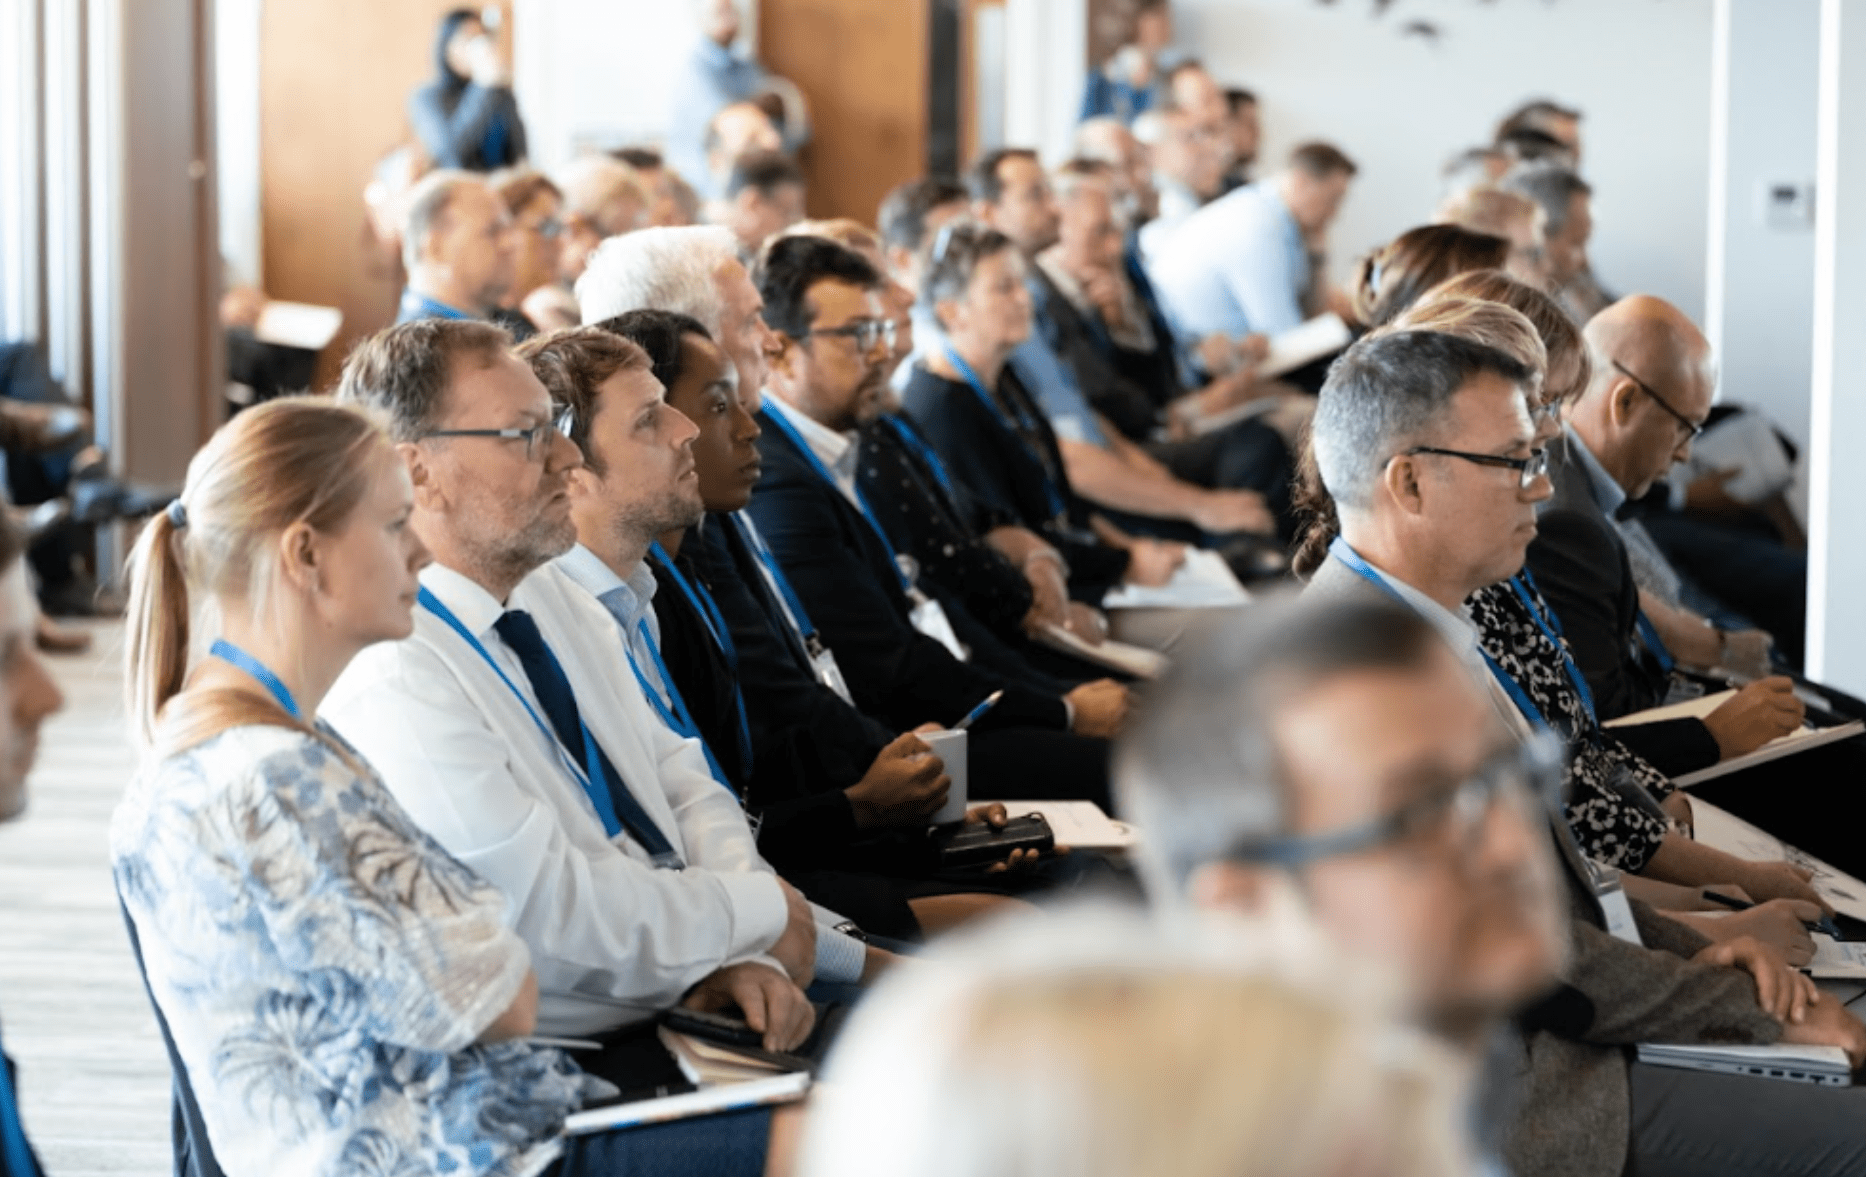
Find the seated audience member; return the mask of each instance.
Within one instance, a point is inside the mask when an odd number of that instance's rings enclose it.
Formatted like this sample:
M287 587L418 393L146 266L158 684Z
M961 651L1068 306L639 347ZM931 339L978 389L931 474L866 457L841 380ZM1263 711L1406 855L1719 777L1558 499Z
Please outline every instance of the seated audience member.
M1504 238L1510 243L1510 252L1502 268L1512 277L1542 291L1549 288L1545 259L1544 232L1545 215L1540 206L1520 195L1483 185L1442 204L1436 219L1473 232Z
M1464 602L1486 666L1530 727L1548 727L1564 739L1568 752L1564 805L1571 831L1587 856L1621 870L1685 888L1733 884L1768 906L1723 919L1676 915L1716 941L1750 933L1784 946L1803 964L1812 947L1799 918L1819 918L1824 905L1806 882L1806 873L1782 863L1754 864L1697 844L1666 812L1681 802L1670 780L1637 753L1661 732L1626 743L1598 725L1590 700L1531 577L1519 571L1505 580L1477 588ZM1525 387L1539 448L1560 434L1558 411L1563 401L1586 385L1590 368L1580 334L1554 300L1495 271L1478 271L1443 284L1396 320L1391 329L1436 331L1493 347L1547 377ZM1718 910L1696 891L1644 886L1629 878L1628 890L1666 910ZM1323 566L1338 526L1324 520L1305 537L1302 563L1311 571Z
M150 754L111 823L115 878L180 1074L199 1106L214 1160L226 1172L379 1170L414 1173L536 1171L561 1154L575 1172L645 1164L691 1172L761 1172L767 1121L706 1120L633 1138L632 1132L561 1139L562 1118L581 1104L589 1081L562 1053L524 1042L536 1024L539 988L525 941L506 926L507 898L446 852L402 810L371 766L317 715L330 685L362 648L408 635L425 548L410 527L410 480L379 427L359 411L322 399L277 399L240 415L197 456L176 506L147 525L134 556L128 666L131 708ZM192 589L212 597L223 628L204 660L188 666ZM275 1024L290 1009L297 1032Z
M1257 491L1206 488L1184 481L1140 447L1100 420L1070 371L1040 334L1031 334L1011 352L1008 364L1055 431L1068 477L1086 499L1120 515L1122 526L1189 542L1219 542L1233 533L1269 534L1275 522ZM1026 149L1000 149L973 163L967 178L976 218L1011 241L1026 266L1058 240L1059 214L1048 180L1034 153ZM934 354L944 346L937 323L923 319L915 340L923 355ZM895 275L915 291L925 309L932 307L924 290ZM920 246L928 253L937 252L931 239Z
M887 276L916 298L921 287L928 244L943 227L969 213L970 195L965 184L950 177L926 177L901 183L889 192L878 209L877 222ZM922 341L920 335L933 325L916 304L915 338L916 350ZM904 363L895 374L896 385L904 381L909 370Z
M1473 147L1457 153L1441 169L1441 207L1455 203L1474 190L1493 186L1509 169L1510 161L1502 152L1493 147Z
M496 189L510 217L517 246L514 265L515 278L504 300L503 309L521 313L533 330L547 331L574 324L578 318L570 291L560 283L560 263L563 251L563 195L555 183L539 172L521 171L502 179Z
M895 938L918 938L922 931L910 901L922 893L935 897L941 888L928 878L934 871L923 832L951 785L942 763L916 738L902 766L911 784L910 807L918 809L918 845L910 838L869 849L864 867L874 867L890 850L903 861L893 863L889 874L914 880L918 887L850 866L854 808L839 790L825 801L811 792L815 782L791 781L787 796L775 806L750 797L751 737L725 646L699 668L691 655L680 660L689 673L676 675L663 655L670 626L660 620L679 610L674 620L690 636L709 643L717 609L706 608L704 584L675 562L689 530L703 519L702 478L716 479L724 472L710 468L702 475L693 441L732 450L729 412L702 413L696 399L717 410L726 410L750 425L751 416L736 404L723 355L706 340L714 389L682 399L706 426L696 425L665 393L652 358L627 336L601 327L578 328L527 344L520 351L557 402L570 408L571 433L586 461L571 477L572 516L580 543L559 558L556 565L611 613L627 647L630 670L665 727L699 741L714 777L756 813L760 852L814 899L855 916L865 930ZM986 898L963 894L956 907L976 911ZM679 331L669 339L677 357L683 344Z
M677 68L672 85L667 134L667 163L691 183L702 184L708 175L709 130L716 114L734 105L752 106L752 100L775 91L796 89L785 80L771 75L756 60L732 50L742 28L739 0L690 0L697 20L696 36L691 50ZM785 125L767 147L794 153L810 140L808 116L786 121Z
M1578 159L1574 152L1558 139L1548 133L1530 128L1521 128L1502 135L1496 140L1496 147L1515 166L1542 164L1558 166L1573 170L1577 168Z
M1494 134L1498 144L1523 131L1535 132L1553 139L1571 153L1577 165L1582 151L1580 126L1583 116L1581 111L1547 99L1534 99L1522 104L1501 120Z
M804 216L805 185L802 171L792 159L778 152L755 152L735 157L718 201L709 206L709 220L730 229L738 240L742 257L752 258L767 239L798 221Z
M878 296L880 276L863 258L820 238L783 238L761 260L759 283L766 320L777 334L759 445L763 470L749 510L798 598L837 655L854 701L868 713L899 729L928 721L954 723L985 697L1002 689L1002 701L971 729L974 752L985 754L986 733L999 732L993 754L1030 765L1026 793L1106 801L1105 744L1094 738L1114 734L1126 707L1126 691L1110 681L1092 682L1060 694L1037 690L967 662L943 602L927 596L915 582L916 570L897 559L856 484L857 430L886 404L888 344Z
M722 197L734 164L743 156L784 152L782 137L770 115L755 101L739 101L720 109L710 119L706 136L706 167L696 185L709 200Z
M512 88L509 66L502 56L497 41L473 8L455 8L444 15L437 31L434 54L437 78L410 94L406 113L426 156L438 167L490 172L520 163L527 155L526 132Z
M1169 0L1139 0L1131 9L1131 33L1107 60L1088 74L1078 116L1080 121L1107 117L1125 125L1162 102L1166 91L1163 59L1172 46L1173 30Z
M1078 125L1073 141L1074 153L1077 158L1096 161L1113 169L1112 179L1118 207L1131 236L1158 214L1159 196L1153 185L1150 153L1127 126L1112 119L1090 119Z
M1058 170L1056 188L1060 212L1058 242L1039 254L1029 272L1035 328L1069 369L1101 418L1165 465L1176 477L1200 486L1250 489L1261 493L1287 536L1291 461L1288 447L1272 424L1249 419L1217 428L1203 428L1204 421L1279 390L1255 381L1255 364L1246 354L1227 372L1190 390L1182 376L1193 367L1138 265L1131 265L1105 166L1077 160Z
M1592 233L1591 186L1571 168L1555 161L1517 165L1499 181L1497 187L1533 200L1544 212L1544 259L1549 289L1560 299L1578 323L1584 324L1614 300L1603 292L1591 272L1586 248Z
M1232 165L1225 177L1225 192L1251 183L1251 170L1256 162L1261 145L1261 120L1258 99L1250 89L1234 87L1224 90L1232 135Z
M953 478L916 423L895 405L863 428L857 482L896 549L918 560L923 575L960 599L965 611L1032 663L1062 677L1083 680L1103 673L1071 657L1036 644L1053 624L1097 645L1106 634L1106 619L1088 604L1070 601L1069 564L1052 545L1005 513L991 509ZM883 305L894 327L891 369L909 361L914 353L915 297L899 282L887 277L880 241L862 225L846 220L803 222L786 233L828 238L860 255L883 274ZM1076 594L1086 601L1099 601L1118 576L1127 556L1106 557L1107 580L1077 577Z
M1004 1174L1068 1174L1072 1177L1238 1177L1249 1174L1307 1177L1464 1177L1473 1173L1465 1112L1468 1069L1440 1046L1394 1025L1383 996L1359 1000L1364 986L1320 950L1293 951L1291 933L1238 921L1222 945L1197 942L1184 928L1162 931L1133 914L1090 911L1013 921L941 947L938 963L891 981L852 1017L813 1103L800 1163L802 1177L999 1177ZM881 1160L863 1141L889 1142Z
M21 815L27 802L26 779L34 763L41 724L63 707L63 697L34 648L33 633L37 609L26 575L24 538L7 518L0 514L0 640L8 654L0 666L0 822ZM18 1073L0 1040L0 1175L7 1177L42 1177L42 1171L31 1147L21 1120Z
M699 223L701 213L701 203L697 192L679 173L666 163L660 151L645 147L625 147L610 152L613 157L634 168L654 197L646 217L646 227L676 227Z
M646 182L630 165L607 156L591 155L576 158L563 168L557 180L564 193L565 207L559 275L565 289L572 289L586 268L591 254L606 240L643 228L654 197Z
M832 649L747 512L714 499L707 520L682 547L679 561L690 559L719 609L738 659L738 679L751 731L754 797L783 794L804 778L849 793L849 802L864 829L883 817L892 822L917 811L907 796L929 782L917 757L918 739L901 733L932 718L923 712L895 726L858 710ZM617 317L603 322L612 329L630 315L690 315L718 342L736 381L736 411L755 415L766 378L765 350L771 334L761 314L763 299L737 258L733 240L722 228L646 230L605 246L580 289L584 308L611 308ZM1014 796L1027 778L1027 762L991 749L1000 739L988 730L970 737L969 774L975 796ZM706 473L707 455L696 454L704 483L727 485L747 477L756 446L714 477ZM916 917L929 932L939 926L923 905L915 905Z
M1525 1077L1504 1148L1511 1170L1521 1174L1614 1174L1627 1168L1629 1135L1637 1172L1700 1172L1677 1149L1696 1160L1798 1151L1793 1171L1819 1171L1820 1158L1866 1157L1866 1143L1844 1103L1807 1103L1811 1089L1755 1080L1695 1079L1690 1072L1661 1072L1628 1080L1625 1046L1640 1042L1785 1042L1841 1046L1857 1067L1866 1057L1866 1027L1788 966L1779 951L1750 938L1717 944L1633 899L1611 934L1593 889L1614 876L1584 861L1558 814L1547 814L1567 871L1573 961L1561 975L1565 988L1518 1015L1526 1035L1500 1073ZM1464 668L1466 707L1486 716L1491 748L1507 733L1535 743L1534 730L1483 661L1476 631L1462 611L1470 593L1516 572L1534 532L1535 504L1549 495L1524 394L1535 374L1520 362L1491 348L1436 331L1383 332L1354 345L1333 367L1312 427L1318 468L1339 506L1343 532L1304 595L1318 602L1393 602L1429 623ZM1413 738L1429 739L1430 724L1382 698L1377 706ZM1339 712L1311 720L1316 732L1373 731L1368 723ZM1788 1122L1791 1108L1803 1109L1763 1147L1756 1137ZM1445 704L1420 697L1409 706L1456 712ZM1726 1163L1725 1172L1753 1171L1753 1162ZM1715 1133L1719 1148L1703 1149L1705 1133ZM1370 715L1377 701L1360 697Z
M1322 271L1315 254L1347 191L1357 166L1337 148L1324 143L1306 143L1294 150L1285 171L1236 191L1197 211L1164 243L1147 251L1148 270L1177 328L1196 337L1221 332L1236 336L1258 333L1273 336L1296 326L1324 307Z
M1147 147L1152 173L1150 186L1156 194L1156 213L1138 233L1138 246L1150 263L1194 213L1221 195L1230 155L1222 123L1172 104L1136 124L1136 134Z
M432 322L393 328L364 343L347 360L339 396L381 410L415 489L409 523L437 561L424 570L412 637L366 650L339 679L327 701L332 724L382 770L386 785L419 825L509 898L514 929L525 938L540 980L539 1024L545 1033L586 1037L633 1027L684 998L709 1008L736 1005L773 1050L801 1043L813 1018L802 991L821 964L846 965L841 940L759 856L739 803L712 778L699 748L660 725L635 682L615 677L627 657L611 618L580 588L546 565L574 544L566 481L581 461L544 389L495 328Z
M500 198L483 178L462 171L446 170L430 173L409 192L401 245L408 280L400 299L397 323L429 318L460 319L487 319L495 317L514 283L518 245L509 214Z
M1229 123L1231 109L1226 94L1200 62L1188 58L1176 64L1166 73L1170 107L1188 112L1208 126L1220 132L1215 146L1222 159L1221 173L1229 168L1231 162L1232 138Z
M1451 277L1468 271L1501 268L1508 257L1509 245L1502 237L1474 232L1452 224L1434 224L1409 230L1361 260L1350 296L1356 321L1365 330L1385 325L1432 288Z

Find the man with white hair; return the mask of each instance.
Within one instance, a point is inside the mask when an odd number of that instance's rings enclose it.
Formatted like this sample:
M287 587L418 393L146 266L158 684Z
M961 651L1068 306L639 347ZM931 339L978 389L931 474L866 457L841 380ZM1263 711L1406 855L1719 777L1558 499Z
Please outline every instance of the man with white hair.
M518 244L504 203L483 179L465 171L444 170L431 173L410 192L402 231L403 259L408 276L396 322L425 318L490 319L515 280Z

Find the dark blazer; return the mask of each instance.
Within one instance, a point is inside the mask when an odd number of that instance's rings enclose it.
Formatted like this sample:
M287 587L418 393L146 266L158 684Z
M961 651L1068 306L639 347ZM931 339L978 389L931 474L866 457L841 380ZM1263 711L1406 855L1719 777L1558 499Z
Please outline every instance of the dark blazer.
M992 691L1005 689L1003 700L977 725L983 729L1017 726L1066 729L1068 711L1059 695L1046 695L954 657L942 644L912 628L910 604L885 544L854 505L818 473L811 458L761 412L766 429L758 442L764 469L748 509L825 641L834 650L854 698L865 712L903 731L925 722L954 723Z
M935 450L952 476L985 506L1042 535L1060 551L1070 566L1072 590L1081 598L1096 600L1126 573L1128 553L1085 538L1089 509L1071 488L1055 436L1038 405L1007 367L1001 375L998 391L1008 408L1032 422L1028 436L1009 426L964 383L948 381L917 364L901 397L910 417ZM1061 498L1066 520L1060 526L1047 487L1052 484Z
M1076 307L1040 266L1032 266L1030 280L1033 296L1034 326L1062 362L1070 367L1091 407L1128 439L1143 443L1151 440L1162 419L1163 409L1178 392L1170 335L1156 335L1157 345L1154 353L1142 353L1119 347L1108 335L1102 323Z
M1771 1043L1780 1036L1782 1026L1758 1006L1753 981L1741 970L1692 963L1689 959L1711 942L1635 899L1631 904L1644 947L1611 936L1571 837L1552 813L1549 826L1563 877L1572 953L1556 990L1518 1015L1515 1048L1507 1052L1501 1070L1519 1085L1519 1100L1505 1139L1505 1159L1517 1177L1617 1177L1625 1167L1631 1130L1627 1048L1642 1042L1693 1043ZM1382 593L1332 558L1318 569L1304 594L1327 600L1385 599Z
M1576 662L1592 692L1602 722L1663 703L1667 688L1665 674L1637 641L1638 595L1628 556L1618 530L1596 502L1583 460L1571 451L1573 440L1566 434L1551 443L1551 477L1555 494L1538 509L1538 535L1529 547L1527 564L1540 592L1557 615ZM1678 776L1716 763L1720 755L1714 739L1701 721L1690 719L1615 729L1614 736L1669 775Z

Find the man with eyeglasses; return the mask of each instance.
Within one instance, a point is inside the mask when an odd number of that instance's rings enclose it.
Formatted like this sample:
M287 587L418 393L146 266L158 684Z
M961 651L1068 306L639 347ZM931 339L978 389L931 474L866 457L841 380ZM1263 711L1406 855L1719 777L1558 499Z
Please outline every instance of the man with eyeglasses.
M764 468L748 510L807 613L835 654L855 706L898 731L927 722L954 723L987 696L1002 689L1002 700L970 729L970 752L973 792L979 796L982 777L1014 787L1020 797L1079 798L1108 803L1104 737L1116 731L1128 705L1125 689L1104 679L1057 693L1054 680L1025 665L982 666L964 635L983 630L953 598L920 577L916 562L899 556L857 482L858 430L888 407L892 325L879 304L880 274L861 256L824 238L790 237L774 241L761 260L758 276L766 320L776 333L758 446Z
M1429 1022L1472 1003L1465 970L1496 979L1480 961L1460 965L1459 953L1479 954L1497 911L1484 905L1532 884L1505 865L1557 853L1566 885L1570 960L1554 993L1518 1012L1519 1037L1502 1041L1495 1076L1517 1076L1522 1104L1511 1116L1502 1147L1516 1174L1618 1174L1631 1146L1641 1172L1745 1172L1764 1145L1738 1134L1726 1142L1735 1166L1689 1168L1704 1134L1731 1131L1699 1119L1733 1099L1776 1100L1770 1114L1819 1121L1806 1130L1840 1155L1866 1156L1819 1098L1727 1087L1723 1079L1627 1067L1623 1047L1643 1042L1804 1042L1842 1046L1857 1066L1866 1055L1866 1030L1833 998L1816 999L1776 951L1748 938L1718 944L1626 897L1611 873L1585 860L1549 794L1530 815L1531 842L1443 839L1426 842L1433 869L1468 869L1455 900L1391 878L1392 858L1421 857L1415 837L1435 781L1448 819L1478 808L1476 798L1448 793L1511 736L1530 749L1546 740L1517 707L1479 649L1463 603L1475 590L1514 575L1536 530L1535 506L1550 495L1522 387L1532 375L1518 361L1460 337L1414 331L1375 334L1354 345L1334 367L1322 391L1312 432L1317 468L1338 506L1342 534L1304 596L1313 605L1392 605L1431 625L1463 667L1465 702L1455 704L1416 681L1348 694L1349 703L1310 717L1277 752L1289 771L1283 787L1314 781L1289 800L1283 825L1212 845L1208 857L1295 878L1320 916L1346 939L1379 951L1414 981ZM1457 772L1391 766L1385 793L1349 781L1407 749L1460 764ZM1325 889L1329 865L1365 880L1364 913ZM1277 706L1302 714L1301 680ZM1437 919L1472 921L1450 943ZM1490 1008L1494 1017L1530 995L1521 992ZM1505 987L1493 984L1480 992L1504 998ZM1129 816L1158 837L1137 808Z
M466 172L441 170L426 177L410 192L402 239L407 281L398 310L397 323L426 318L487 319L493 316L515 281L518 245L510 217L502 200L484 179Z
M1639 498L1678 461L1685 459L1709 412L1716 380L1708 343L1684 314L1660 299L1638 296L1619 302L1592 320L1584 331L1593 363L1593 380L1571 408L1563 435L1552 444L1554 494L1540 513L1538 538L1528 551L1528 566L1557 616L1604 721L1664 702L1674 660L1717 666L1722 635L1701 621L1685 629L1653 616L1652 601L1640 592L1616 515L1628 500ZM1674 725L1678 738L1647 754L1667 774L1678 776L1752 750L1799 727L1804 710L1786 677L1757 679L1697 725Z

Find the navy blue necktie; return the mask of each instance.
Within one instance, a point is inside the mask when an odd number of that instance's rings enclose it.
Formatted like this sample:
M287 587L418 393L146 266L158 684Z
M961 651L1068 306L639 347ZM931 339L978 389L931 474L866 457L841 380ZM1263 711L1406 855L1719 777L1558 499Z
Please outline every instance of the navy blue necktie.
M656 861L677 867L681 859L633 794L600 745L592 742L600 765L587 763L583 724L570 682L545 642L535 621L524 610L508 610L495 622L494 629L518 657L539 702L564 748L582 765L593 782L599 771L608 785L618 820Z
M41 1171L25 1137L10 1072L10 1064L0 1048L0 1173L8 1177L41 1177Z

